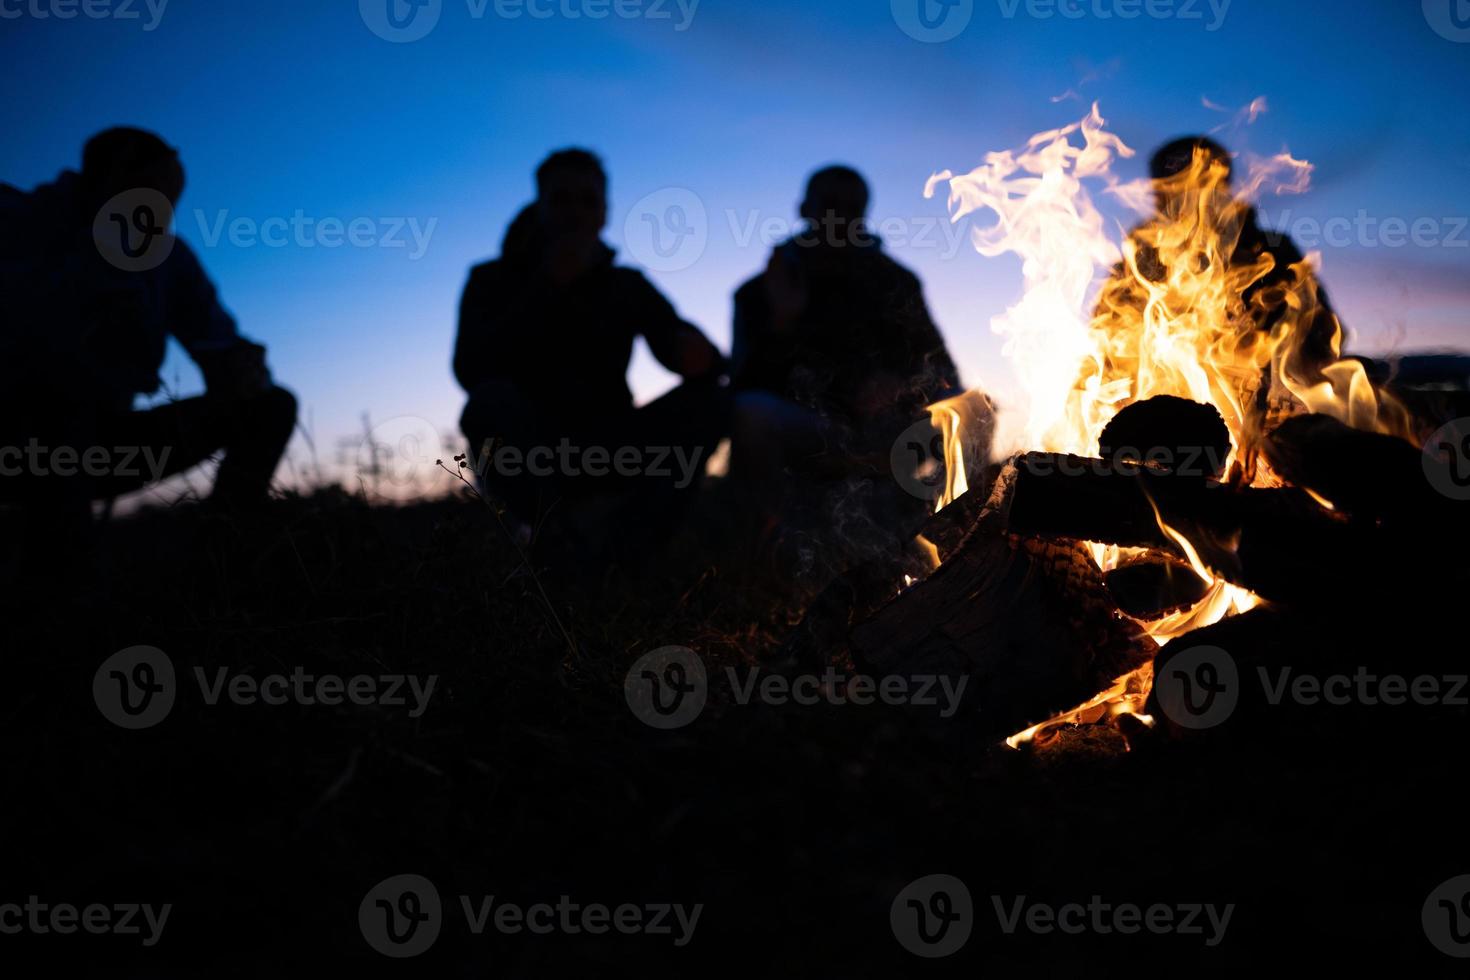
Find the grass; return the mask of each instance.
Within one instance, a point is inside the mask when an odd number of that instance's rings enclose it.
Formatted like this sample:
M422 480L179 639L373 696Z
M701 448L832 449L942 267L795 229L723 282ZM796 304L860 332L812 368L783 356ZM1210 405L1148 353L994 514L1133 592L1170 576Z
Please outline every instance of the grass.
M635 567L594 568L537 546L533 575L485 506L462 497L389 508L326 489L277 501L262 515L224 520L191 506L139 514L110 524L95 573L84 555L69 563L64 587L33 582L6 597L8 706L1 719L8 850L0 902L32 894L73 903L143 901L176 906L160 944L150 950L119 936L0 936L0 958L107 963L107 976L306 976L328 968L409 976L692 975L754 969L777 976L906 976L941 968L996 976L1135 975L1138 970L1224 975L1258 964L1272 945L1292 941L1302 962L1362 961L1365 943L1409 963L1432 953L1418 925L1419 901L1440 881L1469 868L1446 751L1465 721L1463 708L1344 724L1318 715L1241 736L1130 753L1101 733L1082 729L1044 749L1019 753L973 737L973 727L898 708L739 706L719 682L704 714L685 730L655 732L629 713L622 678L639 655L671 643L693 648L712 667L788 669L779 653L807 595L759 570L748 548L707 521ZM1237 903L1229 941L1214 949L1193 937L1002 934L989 896L1085 902L1095 893L1116 901ZM470 935L458 910L457 895L517 901L704 904L694 941L682 949L663 936ZM385 707L206 704L191 678L224 667L232 673L436 674L439 686L422 717ZM908 881L936 872L961 876L977 900L976 936L957 957L935 964L908 955L889 932L889 904ZM398 964L370 950L358 929L357 904L375 882L408 872L434 880L451 916L438 943L420 959ZM92 674L110 653L142 643L168 652L183 682L173 713L157 727L129 733L107 723L92 702Z

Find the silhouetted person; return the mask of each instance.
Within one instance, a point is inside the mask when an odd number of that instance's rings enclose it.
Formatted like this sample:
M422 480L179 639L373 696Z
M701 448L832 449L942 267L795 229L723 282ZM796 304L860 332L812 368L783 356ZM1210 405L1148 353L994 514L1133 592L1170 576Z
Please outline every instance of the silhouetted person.
M1150 236L1158 227L1188 227L1203 219L1222 233L1221 246L1229 248L1233 272L1253 281L1242 291L1243 309L1237 328L1244 340L1251 330L1266 334L1289 312L1288 293L1303 288L1315 292L1317 309L1297 340L1299 345L1286 364L1301 382L1318 380L1321 368L1335 360L1342 329L1314 273L1306 267L1293 271L1305 258L1286 234L1261 228L1256 209L1235 196L1231 155L1222 145L1206 137L1192 136L1173 141L1160 148L1152 158L1150 168L1158 216L1134 229L1130 236L1138 248L1136 263L1141 276L1152 283L1167 283L1170 274ZM1121 263L1100 294L1099 312L1111 306L1141 317L1148 300L1147 291ZM1260 411L1266 411L1267 386L1262 386ZM1249 270L1270 264L1269 271L1258 274Z
M537 200L517 217L506 234L500 258L472 268L462 297L453 372L469 397L461 422L476 472L522 522L533 523L560 499L631 495L642 517L669 523L697 486L728 422L728 391L720 385L725 359L697 328L685 321L640 271L615 265L615 252L600 240L607 216L607 176L597 156L574 148L553 154L536 170ZM636 409L626 379L635 340L642 335L655 358L684 383L650 405Z
M743 285L735 296L732 386L737 390L732 436L732 474L752 487L772 487L785 470L820 476L887 472L889 453L895 438L933 402L959 391L958 373L927 307L918 278L882 252L882 243L865 226L870 191L861 175L848 167L829 167L811 176L800 211L805 230L775 249L765 272Z
M0 185L0 268L8 318L0 337L0 499L23 502L75 525L88 520L91 501L109 499L195 466L220 449L224 451L210 502L230 509L262 503L296 421L296 399L271 381L261 346L242 337L191 249L171 234L172 209L182 193L186 177L176 150L151 132L119 127L95 135L85 146L81 172L70 171L28 193ZM134 412L135 396L155 393L169 336L176 339L198 365L206 383L206 394Z

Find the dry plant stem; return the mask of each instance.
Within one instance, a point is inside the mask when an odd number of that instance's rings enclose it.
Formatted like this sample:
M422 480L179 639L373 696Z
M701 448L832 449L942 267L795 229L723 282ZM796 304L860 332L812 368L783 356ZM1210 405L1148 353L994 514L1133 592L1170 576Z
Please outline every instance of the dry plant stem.
M514 551L518 559L526 569L535 585L553 625L566 644L570 655L575 659L578 655L576 644L556 613L554 606L537 572L525 552L506 526L499 512L489 500L469 481L465 479L459 470L449 470L440 459L435 464L456 478L492 513L500 530Z

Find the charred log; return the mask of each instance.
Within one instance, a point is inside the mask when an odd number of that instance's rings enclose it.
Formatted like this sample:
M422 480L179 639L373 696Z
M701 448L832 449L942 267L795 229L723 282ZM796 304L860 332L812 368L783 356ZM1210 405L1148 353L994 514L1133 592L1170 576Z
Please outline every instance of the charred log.
M1419 449L1401 439L1355 430L1326 415L1305 415L1284 422L1265 442L1262 451L1277 473L1297 486L1311 489L1354 518L1410 525L1441 518L1450 504L1425 478Z
M1410 560L1410 542L1339 518L1296 489L1234 489L1212 481L1159 473L1148 468L1052 454L1030 454L1017 460L1013 495L1005 519L1012 533L1157 549L1182 559L1187 556L1176 538L1163 529L1164 524L1194 545L1202 561L1216 574L1269 600L1299 603L1346 599L1358 590L1381 590L1398 584L1345 573L1353 568L1390 569Z
M1231 433L1215 407L1172 396L1158 396L1127 405L1108 423L1100 437L1100 453L1109 462L1146 461L1161 471L1200 477L1220 478L1231 449Z
M929 578L900 595L851 633L853 660L860 669L879 675L969 677L965 704L993 734L1009 733L1086 699L1116 677L1148 661L1156 648L1135 624L1120 616L1091 556L1077 542L1019 541L1004 534L997 505L989 508L956 552ZM992 502L1008 497L1011 474L996 489Z
M977 522L1004 467L998 463L981 469L977 468L970 473L971 489L926 520L921 535L934 546L941 560L947 560L960 546Z
M1104 579L1110 593L1125 614L1144 621L1152 621L1192 607L1207 595L1208 586L1188 563L1156 552L1152 552L1124 562L1104 575Z

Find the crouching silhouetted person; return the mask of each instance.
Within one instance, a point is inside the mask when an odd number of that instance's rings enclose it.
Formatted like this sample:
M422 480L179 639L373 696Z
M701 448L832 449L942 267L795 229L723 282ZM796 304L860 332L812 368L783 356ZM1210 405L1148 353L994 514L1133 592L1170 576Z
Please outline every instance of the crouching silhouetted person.
M184 188L184 171L176 151L150 132L119 128L100 133L86 144L81 173L69 171L29 193L0 185L0 271L7 316L0 341L0 501L55 520L35 522L52 534L60 524L75 531L89 524L92 502L114 498L183 471L224 450L209 503L233 509L262 503L296 422L296 399L271 381L262 347L240 336L193 251L171 234L172 211ZM202 371L207 392L144 411L133 411L135 396L155 393L169 336L176 338Z
M456 377L469 396L462 418L472 464L486 486L522 523L535 525L556 503L616 499L633 508L620 514L658 532L670 530L700 481L727 423L727 393L721 382L725 359L697 328L684 321L641 272L614 264L614 253L600 238L607 212L607 178L598 158L583 150L566 150L550 156L536 172L538 199L520 214L506 234L500 258L473 268L463 294L454 363ZM654 403L635 409L626 377L636 337L643 336L656 359L684 382Z
M776 248L764 273L741 286L735 298L732 386L737 390L732 431L731 474L761 498L768 529L780 520L802 478L818 481L869 475L892 482L888 461L895 438L924 414L925 406L959 391L958 373L924 300L919 279L884 253L881 242L865 225L870 192L862 176L848 167L829 167L811 177L800 212L807 225L801 233Z

